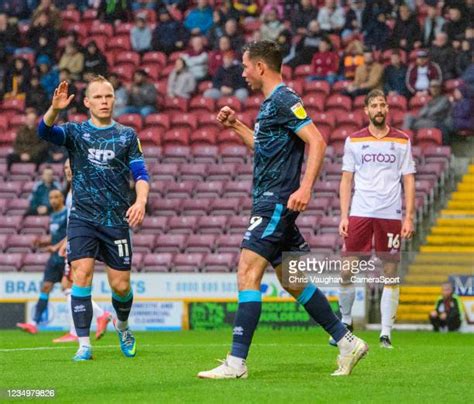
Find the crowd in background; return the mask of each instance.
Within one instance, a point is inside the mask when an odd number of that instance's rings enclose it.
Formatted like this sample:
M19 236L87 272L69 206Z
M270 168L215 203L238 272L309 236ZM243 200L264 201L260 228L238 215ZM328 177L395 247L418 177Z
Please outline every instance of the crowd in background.
M132 50L142 56L151 51L160 51L169 56L181 51L169 73L166 91L168 97L190 98L197 93L199 82L212 80L212 88L208 88L201 94L212 99L233 95L244 103L250 93L241 77L242 69L240 63L242 46L249 40L265 39L277 41L283 50L285 65L292 69L308 65L306 80L325 80L331 85L344 81L343 93L354 98L375 88L384 89L387 94L400 94L407 98L422 94L430 95L431 99L417 115L405 117L404 128L439 127L446 135L454 131L472 130L474 124L474 0L439 1L435 0L320 0L216 1L156 0L1 0L0 7L0 96L5 100L15 98L24 99L26 106L41 112L46 109L55 88L61 80L68 80L76 96L69 112L86 113L82 102L85 83L95 74L109 75L116 90L116 116L126 113L138 113L143 116L160 111L160 100L154 80L145 70L138 67L131 80L125 83L108 62L107 56L94 40L81 40L76 31L68 30L61 17L63 10L97 10L97 19L118 26L127 22L134 24L129 33ZM459 78L459 83L446 94L446 82ZM150 20L150 10L156 17L156 22Z

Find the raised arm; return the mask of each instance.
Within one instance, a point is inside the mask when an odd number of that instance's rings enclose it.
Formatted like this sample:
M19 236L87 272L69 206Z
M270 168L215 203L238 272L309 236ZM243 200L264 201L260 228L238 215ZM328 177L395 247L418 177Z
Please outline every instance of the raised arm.
M254 131L248 127L246 125L236 118L234 109L233 111L229 106L224 106L219 112L217 116L217 120L225 127L230 128L236 131L240 136L246 146L252 150L254 149Z

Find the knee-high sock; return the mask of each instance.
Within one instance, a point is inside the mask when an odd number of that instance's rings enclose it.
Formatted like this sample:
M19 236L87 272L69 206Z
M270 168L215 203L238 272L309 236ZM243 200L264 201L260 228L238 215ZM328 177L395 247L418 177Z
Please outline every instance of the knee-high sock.
M73 284L71 294L71 304L72 314L77 335L81 346L86 345L90 345L89 335L90 333L90 327L93 315L91 299L91 286L82 287Z
M396 314L399 302L399 295L400 291L399 286L391 286L385 285L383 289L380 306L381 314L381 323L382 327L380 336L385 335L390 337L392 328L395 321Z
M308 313L316 322L322 326L324 330L330 334L336 342L340 341L348 331L347 329L337 317L331 308L327 299L323 293L317 288L313 284L309 284L301 293L296 300L301 304L302 304Z
M104 314L104 310L93 300L92 301L93 313L96 319Z
M125 296L121 296L113 292L112 293L112 304L116 312L117 318L116 326L119 330L123 331L128 328L128 320L131 309L133 302L133 292L130 288L130 290Z
M339 289L339 301L340 309L342 316L342 322L349 325L352 323L352 317L351 313L355 298L355 290L354 285L350 284L351 285L341 285Z
M68 311L69 325L69 333L72 335L77 336L76 330L75 329L74 320L72 315L71 304L71 289L66 289L65 288L64 293L66 295Z
M261 292L257 290L244 290L239 292L238 298L239 302L238 307L233 326L233 337L231 353L232 356L237 358L246 359L248 354L252 339L260 317L262 305L262 299Z
M41 292L35 309L35 312L33 320L35 323L39 323L42 315L47 308L48 304L49 294L45 292Z

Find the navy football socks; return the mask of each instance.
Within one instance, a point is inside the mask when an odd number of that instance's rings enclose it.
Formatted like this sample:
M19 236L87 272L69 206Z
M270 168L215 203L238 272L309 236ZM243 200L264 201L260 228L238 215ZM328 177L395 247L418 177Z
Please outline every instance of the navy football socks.
M71 292L71 306L72 314L76 331L78 337L89 337L91 323L93 315L93 311L91 299L92 286L82 287L73 284Z
M35 309L35 312L33 320L37 323L39 323L42 315L47 308L48 304L49 294L44 292L41 292Z
M130 313L133 302L133 292L130 288L130 290L125 296L121 296L113 292L112 293L112 304L116 312L117 318L121 322L127 321Z

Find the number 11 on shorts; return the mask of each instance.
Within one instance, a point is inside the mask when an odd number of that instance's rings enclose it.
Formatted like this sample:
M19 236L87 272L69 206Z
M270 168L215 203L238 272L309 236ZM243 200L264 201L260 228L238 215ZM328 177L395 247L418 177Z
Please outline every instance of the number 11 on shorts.
M118 251L119 257L124 257L124 256L128 257L129 255L129 248L128 244L127 239L123 239L121 240L117 240L114 242L117 246L118 247Z

